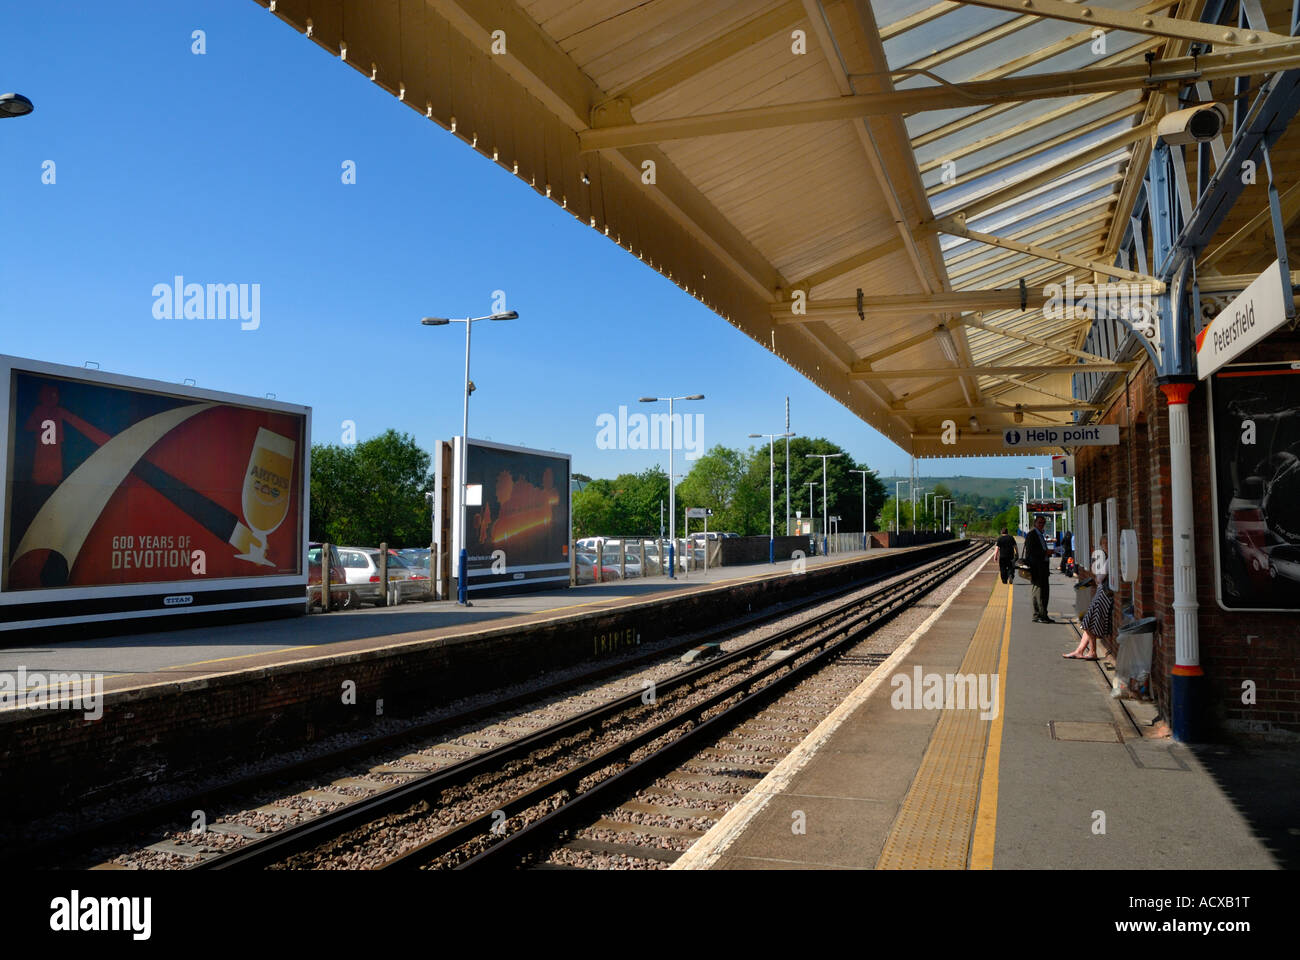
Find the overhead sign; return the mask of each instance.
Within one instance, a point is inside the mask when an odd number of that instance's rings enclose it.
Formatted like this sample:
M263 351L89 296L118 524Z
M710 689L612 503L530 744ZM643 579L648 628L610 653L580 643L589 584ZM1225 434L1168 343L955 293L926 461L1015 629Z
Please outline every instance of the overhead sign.
M1207 326L1197 335L1197 365L1199 378L1203 379L1268 336L1287 321L1282 291L1281 265L1276 259Z
M1039 499L1027 501L1026 508L1030 513L1061 513L1066 511L1066 501L1062 499Z
M1075 459L1073 455L1056 455L1052 457L1052 475L1055 477L1073 477L1075 474Z
M1119 429L1117 425L1090 425L1086 426L1019 426L1004 429L1004 446L1011 448L1022 447L1062 447L1119 445Z
M711 516L713 511L709 508L688 508L686 515L688 519L692 518L701 519Z

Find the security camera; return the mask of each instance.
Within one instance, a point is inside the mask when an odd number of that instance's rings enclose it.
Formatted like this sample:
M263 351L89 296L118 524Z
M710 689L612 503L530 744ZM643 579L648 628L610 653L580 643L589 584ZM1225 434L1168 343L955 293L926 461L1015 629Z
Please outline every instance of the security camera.
M1181 145L1209 141L1219 136L1229 117L1228 107L1221 103L1208 103L1181 110L1166 115L1158 122L1156 135L1170 145Z

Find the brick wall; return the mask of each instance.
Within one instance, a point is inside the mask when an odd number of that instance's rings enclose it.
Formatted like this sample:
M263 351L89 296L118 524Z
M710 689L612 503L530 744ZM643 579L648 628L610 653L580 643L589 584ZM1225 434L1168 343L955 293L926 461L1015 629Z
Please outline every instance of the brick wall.
M1216 601L1215 533L1208 395L1205 383L1198 383L1189 403L1199 648L1213 725L1225 735L1257 735L1272 739L1300 738L1300 616L1292 612L1272 613L1223 610ZM1166 718L1170 715L1170 673L1175 661L1173 551L1171 522L1168 409L1149 362L1142 362L1100 420L1121 426L1121 446L1080 448L1076 458L1079 508L1116 496L1120 527L1137 529L1141 550L1141 580L1135 585L1121 584L1117 595L1116 625L1122 605L1133 599L1137 616L1157 616L1158 630L1153 647L1152 690ZM1279 334L1239 360L1250 362L1300 359L1300 337ZM1242 703L1242 682L1248 680L1255 683L1257 702L1252 705ZM1114 579L1119 577L1118 544L1111 544ZM1154 565L1156 540L1160 540L1161 565Z

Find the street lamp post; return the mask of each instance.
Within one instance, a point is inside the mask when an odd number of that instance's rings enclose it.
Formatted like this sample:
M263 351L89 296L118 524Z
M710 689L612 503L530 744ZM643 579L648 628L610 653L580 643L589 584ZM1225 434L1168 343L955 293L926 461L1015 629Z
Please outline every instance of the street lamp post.
M867 547L866 516L865 511L865 478L869 471L853 469L848 472L859 473L862 478L862 523L863 527L862 542L862 549L865 551Z
M910 480L905 479L896 481L896 489L895 500L896 510L895 531L896 535L901 535L899 510L901 499L901 495L898 488L904 483L910 483Z
M469 606L468 598L467 540L468 536L467 519L467 471L468 449L468 407L471 390L470 371L470 348L472 323L482 320L503 321L519 318L517 312L511 311L481 317L458 319L427 317L422 319L421 324L431 326L441 326L456 322L462 322L466 324L463 427L461 449L459 486L460 490L460 545L458 571L458 604Z
M774 503L774 439L781 436L787 438L792 435L788 432L783 434L764 434L750 433L750 438L760 438L765 437L769 439L770 483L770 516L769 539L769 563L774 563L774 534L775 526ZM788 461L787 463L787 482L788 480Z
M1040 499L1044 497L1045 493L1045 486L1043 470L1045 468L1031 466L1026 468L1028 471L1038 470L1039 474L1037 494ZM1031 486L1032 484L1032 477L1031 479Z
M823 464L823 556L828 552L828 531L829 527L828 512L827 459L843 456L843 452L832 454L807 454L805 458L822 458Z
M811 481L806 483L809 487L809 513L810 523L814 528L813 532L815 536L815 500L814 489L816 485L815 481Z
M675 400L701 400L705 398L702 394L677 397L660 398L656 397L640 397L640 402L646 403L661 402L666 399L669 404L670 448L670 462L669 477L670 481L669 498L669 577L675 580L675 497L674 462L673 458L675 443L673 412L673 404Z

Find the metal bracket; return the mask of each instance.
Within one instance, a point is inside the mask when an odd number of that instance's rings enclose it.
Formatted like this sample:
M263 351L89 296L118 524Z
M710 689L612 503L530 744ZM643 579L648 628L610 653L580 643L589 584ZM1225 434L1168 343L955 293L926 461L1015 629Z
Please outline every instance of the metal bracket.
M864 297L862 288L857 288L856 293L856 300L857 312L861 321L865 322L864 303Z
M594 106L591 111L590 118L592 128L625 125L633 123L631 108L632 104L630 99L625 97L607 100Z
M1279 195L1274 178L1267 140L1261 140L1260 145L1268 178L1268 196L1276 251L1281 270L1283 302L1286 317L1290 320L1294 320L1296 315L1288 262L1284 225Z
M1020 309L1022 312L1026 310L1027 302L1027 287L1026 282L1022 277L1019 282Z

